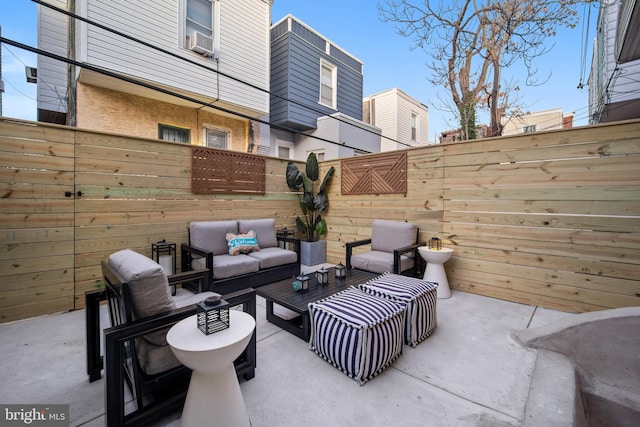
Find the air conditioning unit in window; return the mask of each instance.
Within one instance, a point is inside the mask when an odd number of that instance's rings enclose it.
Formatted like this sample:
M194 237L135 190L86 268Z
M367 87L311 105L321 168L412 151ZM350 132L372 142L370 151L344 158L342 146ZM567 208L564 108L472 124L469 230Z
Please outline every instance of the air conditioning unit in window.
M213 40L212 38L194 30L189 37L189 49L202 55L208 57L213 57Z

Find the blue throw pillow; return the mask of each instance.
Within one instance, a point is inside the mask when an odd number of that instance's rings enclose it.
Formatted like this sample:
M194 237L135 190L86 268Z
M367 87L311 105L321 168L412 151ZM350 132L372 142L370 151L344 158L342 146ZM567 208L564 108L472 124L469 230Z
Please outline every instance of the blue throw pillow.
M245 234L236 234L228 232L226 235L227 244L229 249L229 255L246 254L255 251L259 251L260 249L257 242L257 236L255 230L250 230Z

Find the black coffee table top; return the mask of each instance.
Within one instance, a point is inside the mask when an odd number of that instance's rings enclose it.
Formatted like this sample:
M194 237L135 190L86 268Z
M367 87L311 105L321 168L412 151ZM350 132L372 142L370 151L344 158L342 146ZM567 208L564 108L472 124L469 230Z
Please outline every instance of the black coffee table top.
M309 289L298 291L294 291L292 284L295 278L286 279L256 288L256 293L264 298L297 312L302 313L308 310L308 304L327 297L347 288L351 286L360 284L379 276L379 274L354 269L346 271L346 278L342 279L336 279L335 274L335 268L329 268L329 283L324 285L318 284L316 278L315 272L306 274L310 278Z

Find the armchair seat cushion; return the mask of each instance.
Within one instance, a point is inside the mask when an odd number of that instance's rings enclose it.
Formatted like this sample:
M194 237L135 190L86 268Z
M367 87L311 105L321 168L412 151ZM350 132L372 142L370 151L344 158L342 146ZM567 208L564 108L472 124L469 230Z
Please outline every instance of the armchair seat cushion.
M164 338L165 345L158 345L153 343L146 339L136 339L136 352L141 369L148 375L155 375L176 367L182 364L175 358L175 356ZM215 295L219 296L221 295L213 292L203 292L203 293L187 295L178 301L175 301L175 305L179 308L194 304L204 300L209 297ZM164 328L160 331L165 335L169 328Z
M260 262L256 259L244 254L235 255L233 256L227 254L223 255L213 255L213 279L222 279L244 274L258 272L260 267ZM192 263L192 267L194 270L206 268L206 260L203 256L203 258L194 259Z
M269 248L264 248L257 252L252 252L247 255L259 262L259 268L264 269L278 266L291 263L295 263L297 260L297 253L293 251L276 247L267 247Z
M351 266L355 268L381 274L387 272L393 272L394 264L394 256L393 252L385 252L373 250L369 252L353 255L351 258ZM404 271L412 268L414 264L414 260L411 256L400 255L400 271Z
M152 343L145 339L136 339L136 350L138 361L142 370L148 375L153 375L158 374L181 365L181 363L175 358L169 345L157 345ZM166 335L168 328L162 332Z

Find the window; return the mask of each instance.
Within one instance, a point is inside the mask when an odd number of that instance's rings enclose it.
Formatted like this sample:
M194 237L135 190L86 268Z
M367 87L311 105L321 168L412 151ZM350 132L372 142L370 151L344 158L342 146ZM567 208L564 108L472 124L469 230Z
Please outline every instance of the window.
M411 140L413 141L417 141L417 137L418 129L417 131L418 123L418 117L415 113L411 113Z
M337 72L337 68L333 65L321 59L320 68L320 103L335 110L336 108L336 94Z
M526 125L528 126L524 126L524 133L531 133L536 132L537 126L538 125Z
M205 132L204 138L207 147L221 149L228 149L229 137L229 132L224 130L205 128L204 132Z
M278 146L278 151L277 155L279 158L283 158L287 159L291 158L290 155L290 148L288 147L282 146Z
M213 33L212 29L213 25L212 2L211 0L186 0L186 35L190 36L193 31L197 31L209 37L213 37Z
M181 30L186 48L189 44L189 38L194 31L196 31L212 39L213 41L213 49L216 53L219 49L220 23L220 9L219 0L182 0L182 7L181 18L182 26Z
M186 143L190 143L190 129L186 128L181 128L162 124L158 124L158 139L169 141Z

